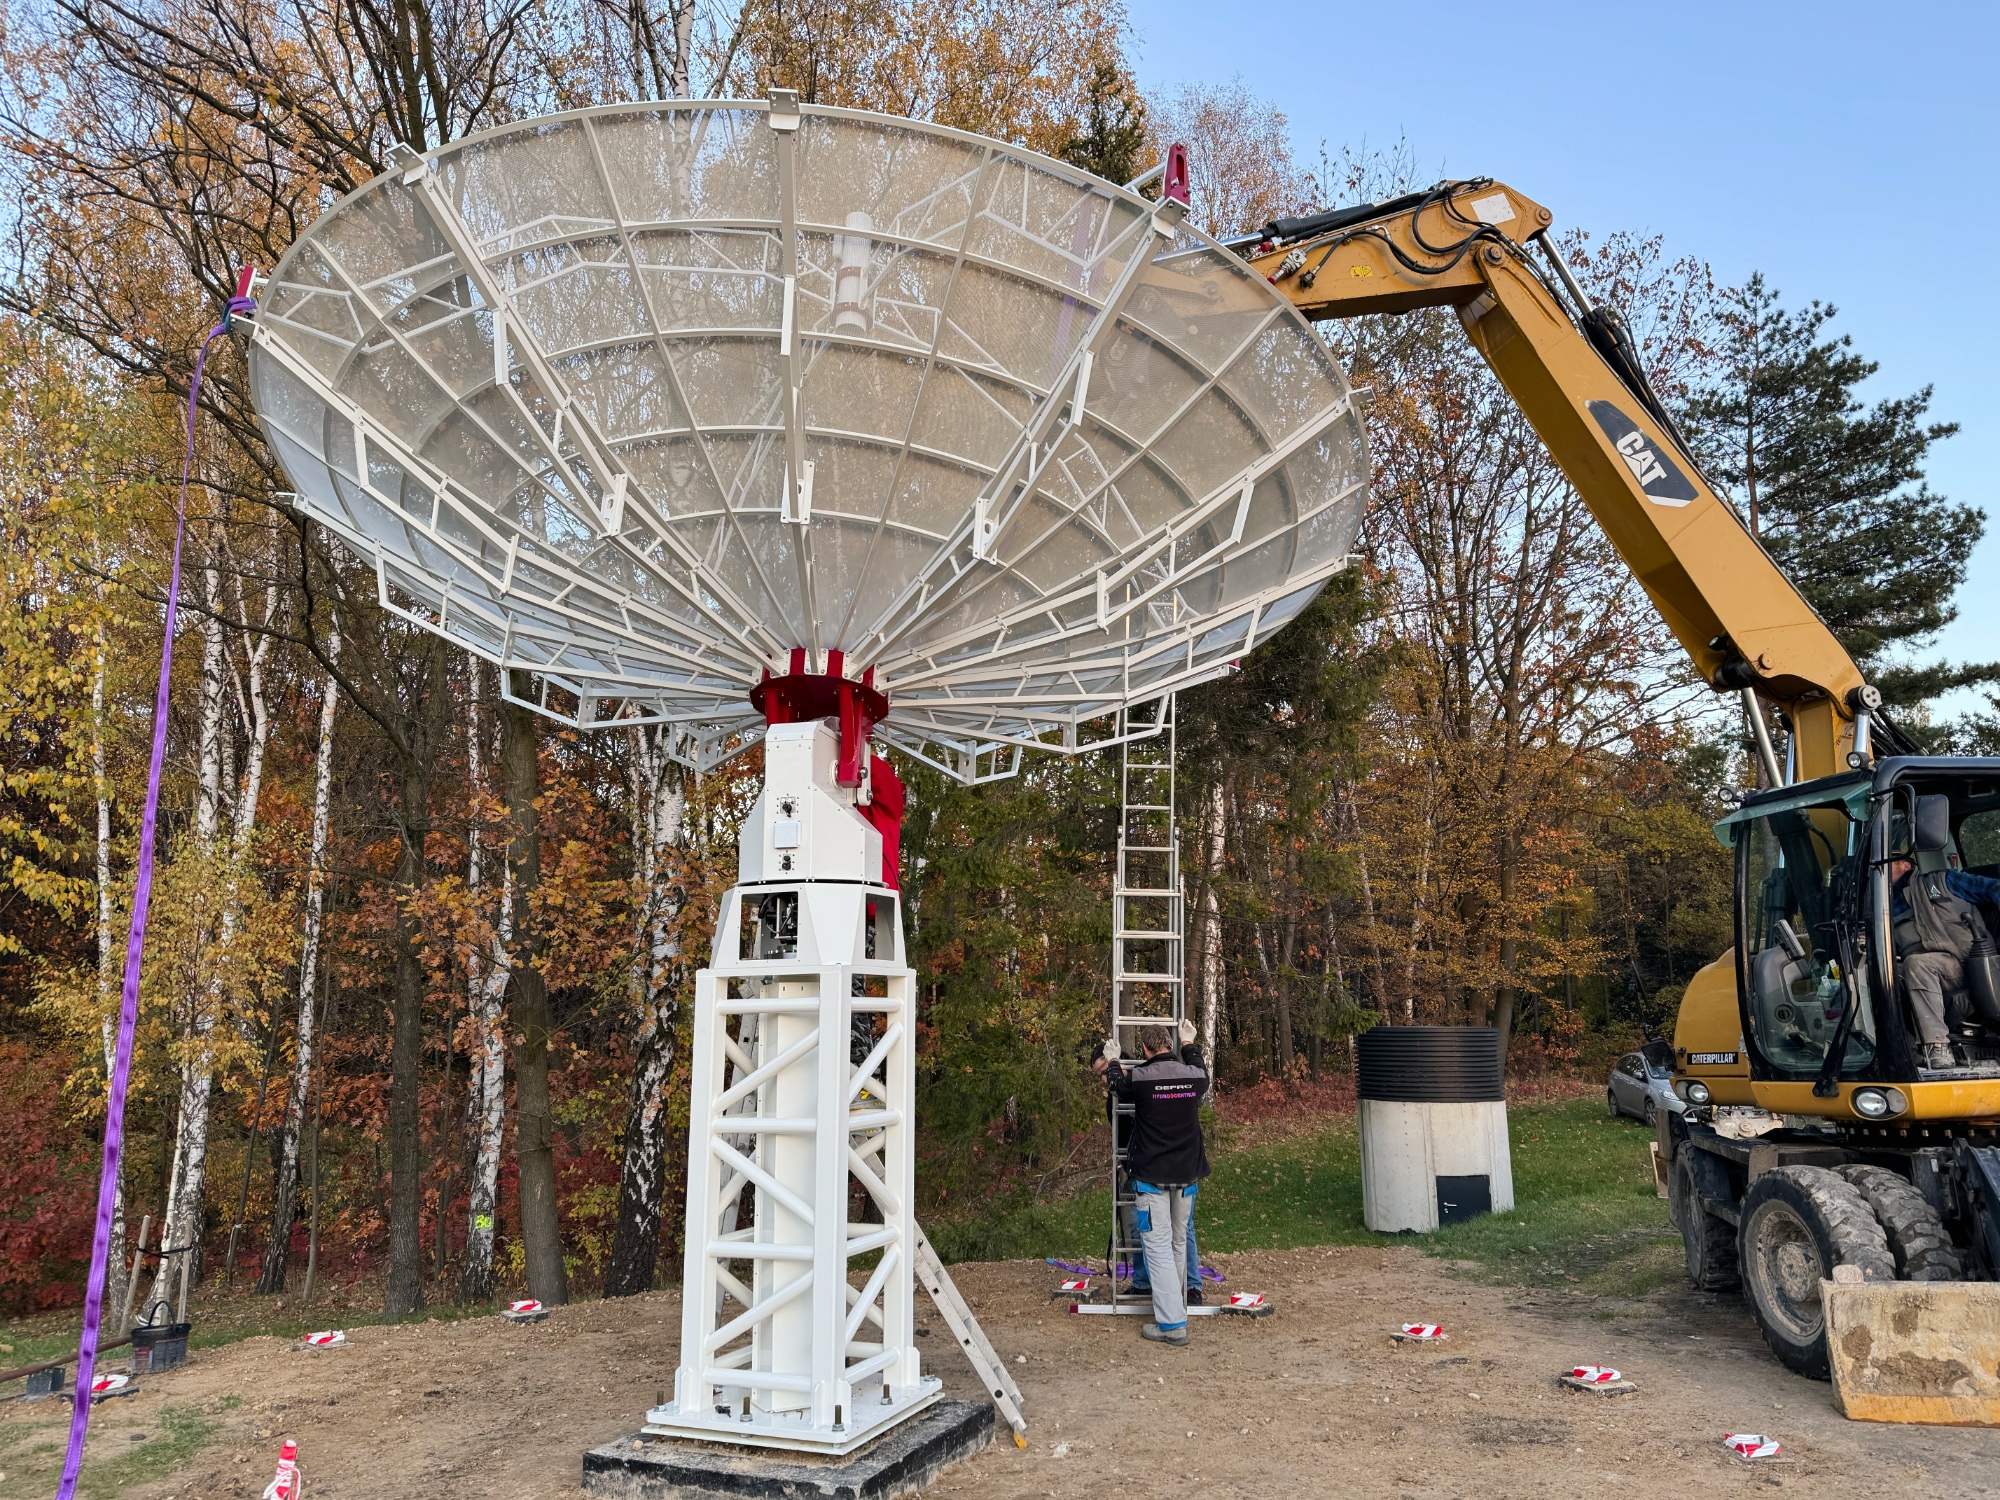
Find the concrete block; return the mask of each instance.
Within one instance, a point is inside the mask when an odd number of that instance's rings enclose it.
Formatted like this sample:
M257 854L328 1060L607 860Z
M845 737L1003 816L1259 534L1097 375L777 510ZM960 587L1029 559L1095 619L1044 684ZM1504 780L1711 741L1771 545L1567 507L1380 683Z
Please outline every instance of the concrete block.
M2000 1425L2000 1376L1990 1372L2000 1341L2000 1284L1989 1282L1856 1282L1823 1280L1821 1290L1833 1386L1842 1411L1852 1420L1956 1426Z
M895 1427L869 1446L842 1458L676 1439L627 1437L591 1450L584 1455L582 1482L586 1492L628 1500L742 1500L746 1497L798 1500L889 1500L917 1493L933 1482L947 1465L977 1453L991 1440L996 1420L990 1404L946 1400Z

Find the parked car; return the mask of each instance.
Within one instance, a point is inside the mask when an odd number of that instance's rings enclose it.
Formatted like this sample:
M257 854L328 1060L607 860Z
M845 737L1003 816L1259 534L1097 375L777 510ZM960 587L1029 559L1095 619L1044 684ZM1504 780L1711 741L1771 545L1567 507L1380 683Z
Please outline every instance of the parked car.
M1624 1115L1639 1119L1649 1126L1654 1125L1659 1111L1682 1112L1686 1106L1670 1087L1671 1048L1664 1043L1649 1043L1643 1050L1621 1056L1610 1075L1606 1095L1608 1111L1613 1118Z

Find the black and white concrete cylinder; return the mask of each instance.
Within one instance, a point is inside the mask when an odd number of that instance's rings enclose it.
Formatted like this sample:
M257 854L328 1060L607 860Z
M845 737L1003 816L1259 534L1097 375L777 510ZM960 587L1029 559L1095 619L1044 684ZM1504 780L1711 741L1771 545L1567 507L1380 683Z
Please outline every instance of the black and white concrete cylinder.
M1514 1201L1499 1033L1493 1028L1378 1026L1358 1037L1358 1093L1365 1224L1377 1232L1427 1232L1489 1212L1511 1210Z

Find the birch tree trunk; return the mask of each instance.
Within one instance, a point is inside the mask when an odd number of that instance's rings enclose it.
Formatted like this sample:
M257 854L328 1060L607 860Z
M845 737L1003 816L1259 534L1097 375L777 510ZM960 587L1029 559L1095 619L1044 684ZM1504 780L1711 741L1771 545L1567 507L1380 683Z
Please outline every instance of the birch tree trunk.
M276 1178L269 1241L257 1290L270 1295L285 1289L290 1236L295 1215L303 1111L311 1082L315 1048L314 1001L325 904L325 867L330 815L333 740L339 689L331 675L325 680L319 730L303 941L299 969L299 1013L296 1052L276 1161ZM329 639L329 653L338 657L340 639L337 627Z
M669 728L654 726L632 729L628 775L632 798L632 843L641 894L635 926L635 959L628 982L636 1019L634 1064L629 1089L614 1240L603 1289L605 1296L633 1295L651 1290L656 1272L666 1179L668 1091L673 1065L681 972L674 924L685 902L685 890L667 874L667 852L679 839L686 802L679 769L665 753Z
M1389 1016L1389 997L1386 991L1384 961L1380 943L1378 919L1367 857L1366 841L1354 795L1353 781L1343 778L1340 784L1342 801L1353 837L1359 880L1364 902L1364 918L1369 939L1373 966L1375 1000L1380 1016L1385 1019Z
M203 570L204 602L201 723L195 832L197 851L205 862L224 855L220 905L183 1036L182 1093L176 1160L161 1242L164 1248L187 1246L180 1271L182 1290L199 1282L213 1076L212 1033L226 1006L229 951L240 921L243 872L255 826L271 723L265 673L273 638L264 630L250 631L247 605L239 589L235 605L246 644L247 675L236 674L222 617L225 602L220 569L213 560ZM235 737L228 710L230 680L234 679L236 706L248 735L240 788L236 783ZM275 619L279 595L274 585L264 592L262 626L269 627ZM223 813L233 807L228 844L217 851ZM161 1278L175 1267L164 1261ZM212 534L211 557L218 555Z
M212 1067L208 1041L216 1019L207 975L198 974L183 1017L180 1103L174 1157L159 1241L163 1257L146 1305L170 1298L175 1284L190 1286L199 1280ZM221 591L218 570L211 562L202 573L206 608L202 624L201 699L194 834L195 852L205 862L215 859L224 803L228 697L225 690L225 641L220 613ZM210 945L202 969L210 968L214 944Z
M493 1260L499 1171L504 1129L505 1073L502 1008L511 974L510 946L513 930L513 884L511 867L501 859L502 887L489 952L482 956L475 947L466 957L468 1004L473 1023L467 1106L474 1148L469 1191L467 1247L458 1301L468 1304L489 1302L494 1294ZM484 742L479 710L482 667L474 661L468 708L467 731L468 778L475 789L484 790ZM483 884L483 860L479 829L475 825L468 838L468 888L476 900Z
M1205 876L1201 900L1202 945L1201 958L1203 1007L1201 1021L1203 1054L1214 1078L1217 1070L1217 1047L1225 981L1217 883L1223 871L1226 853L1226 799L1223 783L1219 778L1211 790L1205 829L1207 847L1204 851Z
M111 846L112 810L104 740L107 652L102 617L96 624L92 701L92 766L96 807L96 863L98 986L102 1043L108 1088L115 1066L117 1031L117 961L114 946ZM124 1307L127 1286L124 1163L122 1154L116 1181L107 1268L105 1306ZM101 608L105 591L97 591ZM124 1332L123 1327L113 1327L114 1334Z
M696 8L695 0L673 0L672 9L675 39L671 83L673 97L684 100L691 98L690 64L692 51L692 37Z

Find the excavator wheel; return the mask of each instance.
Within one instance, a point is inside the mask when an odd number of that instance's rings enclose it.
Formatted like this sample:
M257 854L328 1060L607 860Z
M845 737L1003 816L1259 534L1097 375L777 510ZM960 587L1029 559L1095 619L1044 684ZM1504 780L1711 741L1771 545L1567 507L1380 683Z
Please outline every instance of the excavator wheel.
M1738 1248L1745 1295L1768 1346L1783 1365L1808 1378L1827 1380L1830 1374L1820 1287L1836 1265L1857 1267L1865 1281L1895 1281L1897 1267L1884 1230L1861 1191L1836 1172L1810 1165L1771 1169L1754 1179L1742 1201Z
M1702 1196L1728 1198L1729 1186L1726 1173L1719 1162L1692 1147L1683 1147L1677 1154L1669 1179L1670 1218L1682 1234L1688 1274L1695 1288L1707 1291L1728 1291L1739 1285L1736 1226L1701 1207Z
M1867 1201L1881 1225L1895 1259L1899 1279L1910 1281L1957 1281L1963 1276L1962 1263L1940 1215L1909 1180L1887 1167L1849 1163L1836 1169Z

